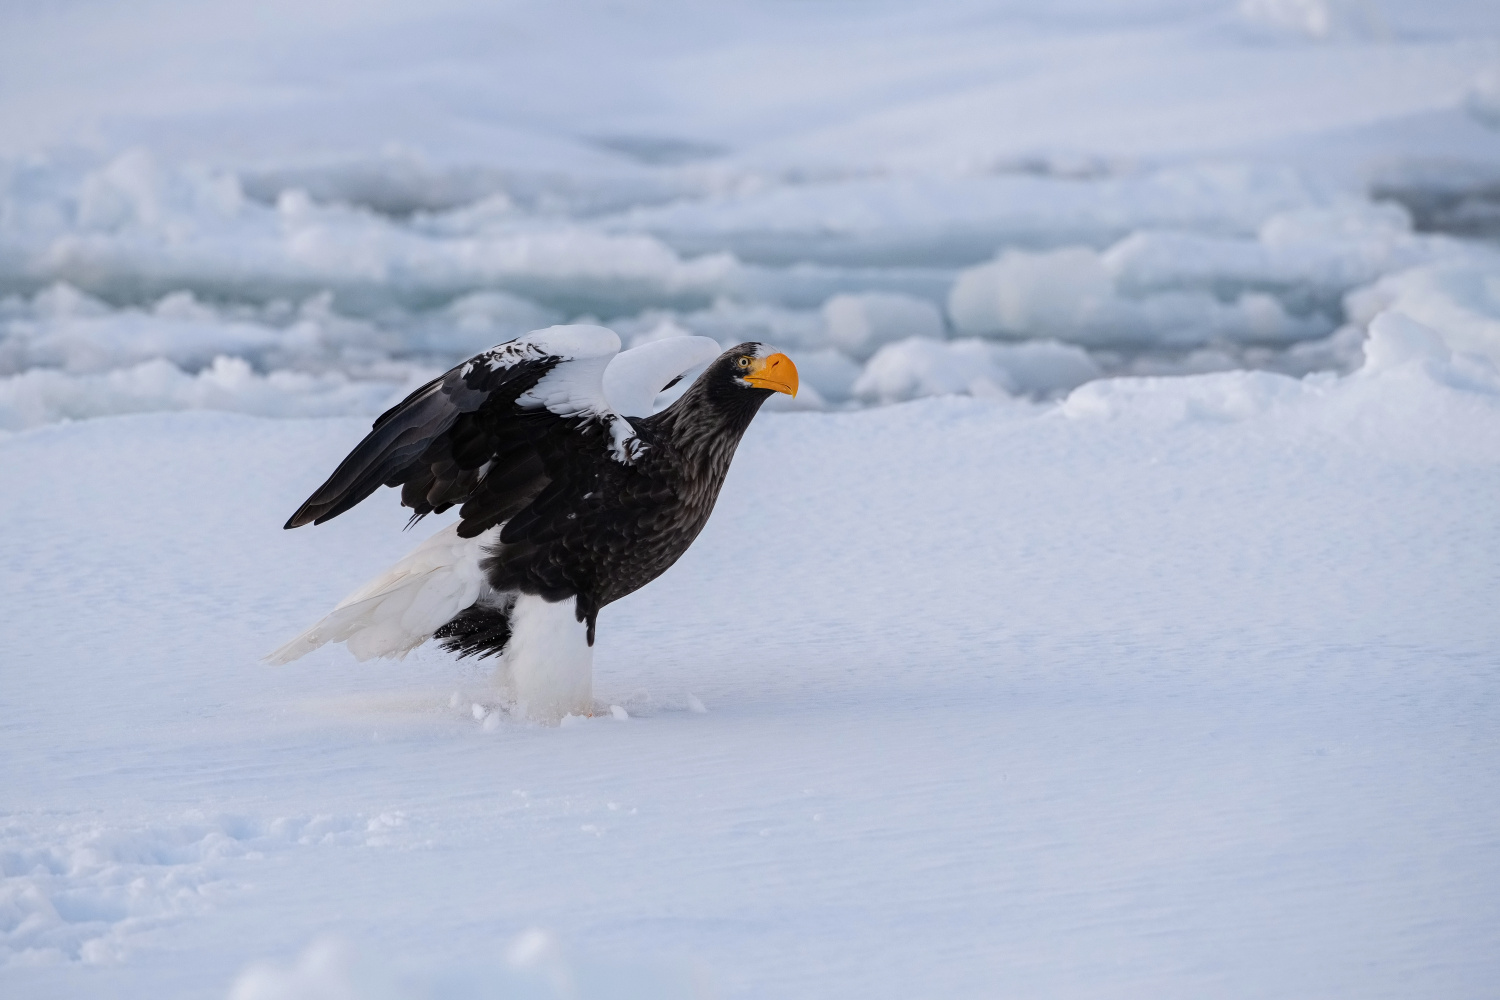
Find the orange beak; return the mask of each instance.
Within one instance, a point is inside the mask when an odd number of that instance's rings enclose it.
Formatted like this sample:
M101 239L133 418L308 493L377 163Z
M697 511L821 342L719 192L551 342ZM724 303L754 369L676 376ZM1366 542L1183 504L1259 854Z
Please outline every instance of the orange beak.
M768 389L795 396L799 386L797 369L791 360L785 354L776 353L758 362L758 366L751 369L749 373L743 376L745 381L754 387Z

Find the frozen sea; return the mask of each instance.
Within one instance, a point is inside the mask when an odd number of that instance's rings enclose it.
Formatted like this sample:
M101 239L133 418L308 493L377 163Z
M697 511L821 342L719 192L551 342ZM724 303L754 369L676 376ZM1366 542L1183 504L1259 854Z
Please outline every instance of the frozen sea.
M1484 0L1068 0L1060 3L628 2L20 3L0 8L0 922L0 995L21 997L298 998L1491 997L1500 978L1500 72L1500 7ZM313 530L279 526L386 405L472 352L540 326L580 319L610 325L628 345L680 334L772 342L797 360L805 391L751 427L710 527L676 568L600 616L595 717L547 728L505 717L484 668L424 648L401 662L357 663L340 647L279 668L258 659L417 542L391 494Z

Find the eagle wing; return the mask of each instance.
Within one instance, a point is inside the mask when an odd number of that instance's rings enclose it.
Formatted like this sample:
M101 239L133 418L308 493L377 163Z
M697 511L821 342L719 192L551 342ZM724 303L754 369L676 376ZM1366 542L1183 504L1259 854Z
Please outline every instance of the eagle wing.
M402 504L414 510L413 521L462 503L460 535L471 538L520 508L545 485L545 471L537 447L559 423L600 423L610 426L609 443L617 460L631 461L633 429L609 407L602 390L602 372L620 348L618 336L601 326L568 326L537 331L482 353L421 387L376 419L372 429L287 522L286 528L323 523L358 504L382 485L402 488Z
M412 522L461 503L458 535L467 539L513 517L545 491L557 469L583 460L631 463L643 447L630 423L610 401L617 395L627 407L654 396L669 379L702 362L713 342L705 338L675 338L694 343L663 347L653 344L620 354L618 336L602 326L566 326L537 331L482 353L421 387L377 419L369 433L286 523L286 528L322 523L355 506L381 486L401 487L403 505L413 509ZM621 367L606 381L606 368Z
M654 402L660 392L704 367L718 357L722 349L716 341L702 336L674 336L648 342L621 353L611 360L605 370L603 380L604 393L613 409L620 414L632 417L647 417L652 415Z

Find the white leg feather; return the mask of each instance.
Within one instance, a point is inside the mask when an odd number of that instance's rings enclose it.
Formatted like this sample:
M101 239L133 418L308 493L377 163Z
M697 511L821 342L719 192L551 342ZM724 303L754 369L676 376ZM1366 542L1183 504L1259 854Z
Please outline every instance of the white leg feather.
M573 598L552 604L537 596L518 595L510 616L512 634L497 672L497 679L521 713L534 720L555 723L567 714L586 715L593 711L593 690L592 649L587 642L585 625L577 620Z
M329 642L345 642L351 653L361 661L376 657L401 657L430 638L435 631L473 603L489 588L479 564L487 547L499 535L499 526L471 539L459 538L456 524L434 534L388 570L345 598L329 615L266 657L268 662L282 664L295 660Z

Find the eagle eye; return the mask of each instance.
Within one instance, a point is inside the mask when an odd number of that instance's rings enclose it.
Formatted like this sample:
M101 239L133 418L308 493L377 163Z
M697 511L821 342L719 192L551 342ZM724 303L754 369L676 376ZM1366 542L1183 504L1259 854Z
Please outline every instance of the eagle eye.
M737 362L738 367L743 368L748 368L750 365L750 358L741 355Z

